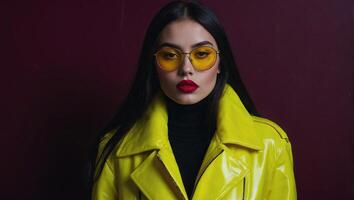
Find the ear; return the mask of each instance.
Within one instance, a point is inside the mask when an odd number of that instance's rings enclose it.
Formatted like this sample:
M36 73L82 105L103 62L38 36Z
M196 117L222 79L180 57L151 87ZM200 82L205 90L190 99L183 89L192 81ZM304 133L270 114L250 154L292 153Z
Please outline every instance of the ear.
M221 73L220 72L220 67L218 65L217 74Z

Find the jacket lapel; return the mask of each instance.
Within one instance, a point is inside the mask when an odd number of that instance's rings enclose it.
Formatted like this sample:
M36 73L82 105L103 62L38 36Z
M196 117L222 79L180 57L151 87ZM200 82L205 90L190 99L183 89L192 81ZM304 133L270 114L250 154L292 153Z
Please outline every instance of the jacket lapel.
M169 144L166 148L161 149L158 153L157 157L162 167L162 173L163 171L168 182L173 184L172 188L173 186L175 193L176 194L177 194L178 199L188 199L179 170L178 166L172 151L172 149Z
M154 151L135 169L131 175L132 179L138 187L148 199L153 200L158 200L162 197L167 200L183 199L187 199L182 182L181 178L179 174L177 166L171 160L171 156L162 151Z

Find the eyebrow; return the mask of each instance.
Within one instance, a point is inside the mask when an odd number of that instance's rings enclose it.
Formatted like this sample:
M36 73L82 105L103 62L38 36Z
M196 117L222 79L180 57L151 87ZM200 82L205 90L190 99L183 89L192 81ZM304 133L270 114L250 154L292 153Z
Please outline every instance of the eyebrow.
M161 43L163 44L159 45L159 48L167 46L167 47L171 47L179 49L182 49L182 47L178 45L172 43L164 42L166 43ZM203 41L192 45L191 48L195 48L196 47L205 45L209 45L213 46L213 44L211 42L207 41Z

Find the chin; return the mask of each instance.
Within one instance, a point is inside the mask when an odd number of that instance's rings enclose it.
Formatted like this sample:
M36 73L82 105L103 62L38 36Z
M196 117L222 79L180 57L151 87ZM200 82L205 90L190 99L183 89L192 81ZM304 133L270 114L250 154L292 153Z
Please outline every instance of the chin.
M188 105L197 103L202 99L199 99L193 96L195 95L192 94L182 94L182 95L176 98L175 101L177 103L183 105Z
M177 104L186 105L190 105L198 102L188 101L180 101L176 103L179 103Z

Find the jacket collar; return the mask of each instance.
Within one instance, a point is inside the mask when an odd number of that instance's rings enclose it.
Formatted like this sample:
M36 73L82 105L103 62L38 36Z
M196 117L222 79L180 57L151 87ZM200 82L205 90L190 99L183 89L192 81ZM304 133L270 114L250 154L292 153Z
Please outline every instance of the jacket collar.
M255 131L252 117L245 108L238 96L231 86L226 85L219 102L219 106L217 118L217 125L216 134L220 140L221 143L228 145L239 145L250 149L257 150L263 149L263 145ZM155 149L160 149L169 145L168 135L168 129L167 125L168 119L167 111L161 90L154 98L143 117L135 123L131 130L126 135L116 153L118 157L128 156Z

